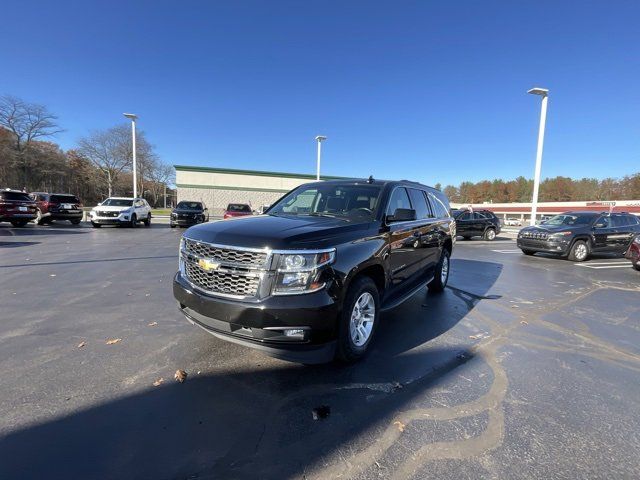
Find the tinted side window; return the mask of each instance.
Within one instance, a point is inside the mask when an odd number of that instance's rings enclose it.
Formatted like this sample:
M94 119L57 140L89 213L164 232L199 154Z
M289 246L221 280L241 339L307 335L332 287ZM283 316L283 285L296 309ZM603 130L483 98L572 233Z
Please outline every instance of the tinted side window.
M416 218L421 219L430 218L430 210L428 206L424 195L421 190L413 189L409 189L411 200L414 210L416 210Z
M640 223L640 219L634 215L628 215L629 219L629 223L632 225L637 225Z
M393 192L390 198L387 210L387 215L393 215L396 209L400 208L407 209L412 209L406 189L402 187L397 187Z
M459 220L471 220L473 216L473 214L469 212L465 212L456 219Z
M487 214L478 212L474 212L474 217L477 221L478 220L488 219L489 217Z
M602 225L602 226L598 228L610 228L611 226L610 216L602 216L593 224L596 225Z
M428 196L430 202L433 207L434 211L436 217L441 218L449 217L449 207L444 204L437 196L430 192L429 191Z

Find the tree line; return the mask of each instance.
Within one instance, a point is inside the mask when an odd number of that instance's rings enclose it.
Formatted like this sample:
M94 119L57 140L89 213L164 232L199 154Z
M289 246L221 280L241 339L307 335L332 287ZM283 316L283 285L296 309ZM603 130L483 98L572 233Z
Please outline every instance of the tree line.
M620 178L606 178L601 180L594 178L573 179L561 176L546 179L541 181L539 189L539 201L544 202L580 201L597 200L601 201L620 200L640 200L640 172ZM533 190L533 181L520 176L514 180L505 181L501 179L487 180L476 182L463 182L457 186L449 185L445 186L443 191L453 203L489 203L531 202ZM435 187L440 188L439 184Z
M70 193L76 195L87 205L93 205L109 196L132 196L132 140L130 124L125 123L116 125L108 129L95 131L79 139L75 147L66 151L48 139L63 131L58 124L58 117L42 105L27 102L18 98L8 95L0 97L0 188L11 188L29 191L44 191L54 193ZM154 206L162 206L165 187L168 195L174 194L170 187L174 182L174 168L160 159L142 131L136 131L137 191Z

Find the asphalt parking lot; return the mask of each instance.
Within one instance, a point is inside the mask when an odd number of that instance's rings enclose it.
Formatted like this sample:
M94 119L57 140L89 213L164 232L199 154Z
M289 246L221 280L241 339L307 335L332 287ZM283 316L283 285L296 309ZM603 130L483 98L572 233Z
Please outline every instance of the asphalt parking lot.
M171 290L181 230L162 225L135 229L58 225L18 229L0 226L0 371L0 478L70 479L324 478L640 478L640 274L622 259L598 258L579 264L544 256L526 257L516 249L514 240L504 235L494 242L457 241L449 286L442 295L420 293L383 317L372 352L363 362L351 366L325 365L309 367L272 359L256 351L222 341L189 324L176 309ZM331 408L328 417L314 421L312 410L322 405ZM184 384L173 380L177 368L189 373Z

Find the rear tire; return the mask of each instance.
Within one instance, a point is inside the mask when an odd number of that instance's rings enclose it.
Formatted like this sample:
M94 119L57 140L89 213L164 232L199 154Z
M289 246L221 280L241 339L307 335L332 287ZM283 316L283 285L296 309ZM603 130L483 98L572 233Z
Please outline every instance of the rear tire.
M495 229L491 228L488 228L485 232L483 238L484 236L484 240L488 241L492 241L495 240L496 236L496 232Z
M147 216L146 220L143 221L145 227L150 227L151 223L151 216L150 212Z
M633 264L633 268L639 271L640 271L640 261L637 263Z
M28 222L28 220L15 220L10 223L15 227L24 227Z
M463 239L465 240L469 240L472 238L469 236L463 236Z
M450 271L450 254L447 249L443 249L442 253L434 274L434 278L428 285L429 291L438 293L443 291L448 283L448 279Z
M71 224L76 225L80 224L81 220L82 219L72 219L70 220Z
M91 222L92 226L95 228L99 228L103 225L97 223Z
M176 228L176 225L172 224L170 224L170 228Z
M378 322L380 309L379 300L379 293L376 285L370 277L362 276L355 279L346 294L339 320L339 328L336 353L336 358L342 362L349 363L356 361L364 357L371 342L374 337Z
M132 228L136 228L137 226L137 218L136 214L132 214L132 216L130 222L130 227Z
M581 262L587 259L589 255L589 246L585 241L581 240L576 240L572 246L569 253L568 258L571 261L577 262Z
M534 255L535 253L535 251L523 249L521 249L523 253L524 254L530 256Z

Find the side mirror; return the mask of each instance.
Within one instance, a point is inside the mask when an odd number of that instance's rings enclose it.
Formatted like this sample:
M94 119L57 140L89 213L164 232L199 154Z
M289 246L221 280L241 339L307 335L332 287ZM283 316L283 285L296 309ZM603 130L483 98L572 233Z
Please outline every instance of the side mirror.
M409 221L416 220L417 216L416 215L416 211L413 209L409 209L399 208L395 210L394 215L387 215L387 222L392 222Z

